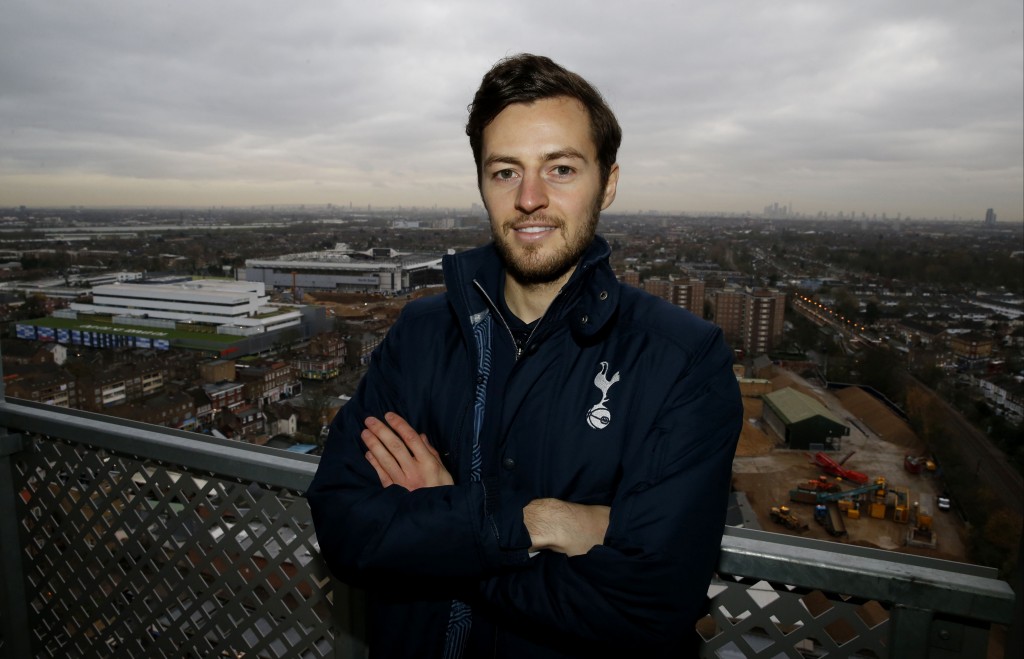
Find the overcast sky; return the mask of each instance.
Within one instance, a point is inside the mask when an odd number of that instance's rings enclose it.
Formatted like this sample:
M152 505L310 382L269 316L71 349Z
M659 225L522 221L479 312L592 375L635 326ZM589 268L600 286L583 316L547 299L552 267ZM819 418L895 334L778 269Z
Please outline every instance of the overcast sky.
M504 55L525 51L546 54L595 83L608 99L624 128L619 194L612 210L759 212L773 201L802 213L852 211L891 216L980 218L992 206L1002 220L1020 222L1024 213L1024 4L1020 0L696 1L520 0L516 2L187 0L4 0L0 31L0 205L211 205L314 204L465 207L478 200L471 155L464 132L467 105L484 71Z

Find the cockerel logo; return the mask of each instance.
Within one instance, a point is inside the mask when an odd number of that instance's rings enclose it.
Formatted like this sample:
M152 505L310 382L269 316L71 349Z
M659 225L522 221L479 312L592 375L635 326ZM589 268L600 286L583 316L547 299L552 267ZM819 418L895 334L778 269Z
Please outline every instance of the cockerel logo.
M606 428L611 422L610 410L604 405L608 402L608 391L620 378L620 372L615 372L610 379L607 376L609 368L609 362L601 362L599 371L594 380L594 385L600 390L602 395L600 400L597 404L590 408L587 414L587 422L590 427L594 429L599 430Z

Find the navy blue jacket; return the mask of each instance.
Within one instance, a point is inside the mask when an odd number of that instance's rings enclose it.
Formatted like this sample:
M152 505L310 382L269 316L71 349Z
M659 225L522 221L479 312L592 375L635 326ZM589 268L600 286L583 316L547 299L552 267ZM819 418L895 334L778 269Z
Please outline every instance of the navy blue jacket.
M718 555L742 410L730 352L717 327L636 288L619 284L608 263L609 245L598 236L519 356L496 303L505 277L493 245L444 258L447 294L410 302L373 355L367 375L334 420L315 479L307 493L322 554L338 578L369 590L371 657L441 657L452 628L453 601L467 603L472 621L465 656L536 657L604 656L626 650L629 656L677 655L706 606L706 592ZM456 485L408 491L398 485L383 488L365 457L360 435L366 416L382 417L389 410L401 414L437 448ZM545 550L531 557L521 509L531 500L546 497L612 507L605 543L576 558Z

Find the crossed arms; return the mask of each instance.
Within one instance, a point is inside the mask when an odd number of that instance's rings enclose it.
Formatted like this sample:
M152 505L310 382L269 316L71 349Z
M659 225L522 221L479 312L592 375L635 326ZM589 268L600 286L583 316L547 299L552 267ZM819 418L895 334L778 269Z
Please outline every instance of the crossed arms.
M382 486L398 485L410 491L426 487L452 486L454 480L443 464L439 455L424 434L418 433L398 414L390 412L384 415L386 423L374 417L367 418L361 437L368 450L364 455L377 474ZM549 550L572 556L585 554L594 546L602 544L608 527L610 510L608 506L579 504L551 498L533 499L523 509L523 520L531 539L530 551Z
M621 475L606 507L535 498L537 493L504 486L485 472L480 482L448 469L469 468L458 437L436 435L434 444L452 453L441 458L413 423L435 432L458 433L464 401L457 396L426 396L420 379L394 376L409 359L400 359L395 347L403 341L385 341L357 393L335 420L316 476L307 493L323 554L335 574L350 584L430 599L469 597L530 629L547 628L568 638L629 642L671 638L683 633L680 623L698 617L717 555L728 490L731 461L742 415L729 350L709 333L674 381L663 384L661 396L640 397L630 415L644 423L620 449ZM666 360L651 358L652 364L634 367L640 372L662 367ZM398 410L412 422L384 410Z

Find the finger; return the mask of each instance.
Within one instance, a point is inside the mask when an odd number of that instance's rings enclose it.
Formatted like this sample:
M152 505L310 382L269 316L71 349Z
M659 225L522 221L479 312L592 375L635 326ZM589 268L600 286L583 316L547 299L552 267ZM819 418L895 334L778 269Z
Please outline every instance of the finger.
M410 462L411 456L410 450L406 442L384 422L374 417L368 417L365 421L367 431L371 432L387 449L398 463L404 465ZM378 458L382 457L378 454Z
M422 457L424 452L423 449L425 436L419 433L401 416L393 412L388 412L385 416L386 422L401 439L412 455L418 458Z
M430 453L439 461L441 461L440 455L438 451L432 446L427 437L425 433L420 433L420 438L423 444Z
M392 452L373 430L366 428L361 433L361 438L369 451L375 458L379 466L394 480L400 480L403 472L402 466L396 459ZM401 451L408 456L408 452L403 445Z
M420 435L416 431L405 419L396 413L388 411L385 415L385 420L388 425L408 446L411 443L418 443L420 439Z
M368 450L365 455L366 458L377 474L378 477L381 482L382 487L387 487L394 483L394 481L391 477L380 465L373 453Z

